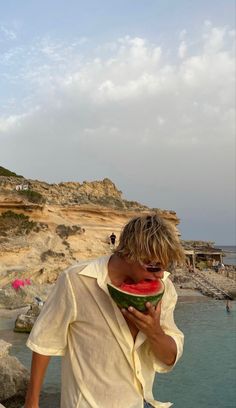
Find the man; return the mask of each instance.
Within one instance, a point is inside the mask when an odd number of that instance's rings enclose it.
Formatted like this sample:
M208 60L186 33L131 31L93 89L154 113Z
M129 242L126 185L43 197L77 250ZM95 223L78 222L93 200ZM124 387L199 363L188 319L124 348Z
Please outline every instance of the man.
M116 239L116 236L113 231L111 235L110 234L110 239L111 245L113 245L114 247Z
M27 344L33 351L31 377L26 399L25 408L38 408L39 394L43 378L51 355L62 355L62 369L61 408L119 408L170 407L171 403L163 403L153 400L152 389L155 372L166 372L171 370L181 355L183 346L183 335L174 323L173 312L177 298L176 292L165 271L170 264L183 262L183 250L171 224L156 215L145 215L133 219L125 226L114 254L89 262L71 267L60 276L54 289L51 293L29 337ZM131 307L126 310L120 310L110 297L107 287L108 281L118 287L124 282L138 282L145 279L158 279L163 278L165 290L161 303L155 308L150 304L146 303L147 313L142 313Z

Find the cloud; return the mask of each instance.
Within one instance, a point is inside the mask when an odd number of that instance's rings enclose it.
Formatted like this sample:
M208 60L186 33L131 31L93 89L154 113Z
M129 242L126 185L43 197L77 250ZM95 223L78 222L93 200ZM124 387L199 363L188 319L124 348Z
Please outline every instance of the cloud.
M0 32L5 39L8 40L16 40L17 37L16 32L11 29L10 29L3 25L0 25Z
M182 41L179 46L178 50L178 54L179 58L183 59L184 58L185 58L187 51L187 46L185 41Z
M204 51L207 53L212 53L220 51L224 46L224 40L226 33L226 29L224 26L223 28L213 27L210 26L211 29L209 31L209 25L207 25L207 30L203 35L204 41L205 39Z
M235 115L234 110L234 58L232 29L213 27L211 23L205 23L202 34L202 42L196 47L186 46L195 42L186 31L181 33L177 47L179 59L172 59L161 44L150 43L147 39L127 37L119 39L115 42L101 45L85 56L80 47L85 45L77 41L73 47L67 44L40 40L30 51L28 59L16 74L22 78L32 92L33 97L29 100L30 107L17 116L14 112L2 118L0 124L0 141L5 151L4 159L12 169L32 178L39 178L51 181L112 178L129 198L138 200L152 206L175 209L180 215L197 212L204 213L204 222L212 217L213 207L215 218L233 214L234 148Z

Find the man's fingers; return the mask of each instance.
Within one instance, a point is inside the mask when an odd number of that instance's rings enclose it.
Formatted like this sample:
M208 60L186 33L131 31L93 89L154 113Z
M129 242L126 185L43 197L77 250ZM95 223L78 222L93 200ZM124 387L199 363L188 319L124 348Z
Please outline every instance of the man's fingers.
M149 302L147 302L146 305L147 310L149 315L152 315L150 316L155 317L155 307Z
M160 300L157 305L155 309L155 310L157 313L161 313L161 300Z
M127 311L128 313L141 321L145 321L146 319L144 314L133 307L131 306L129 307L128 307Z
M133 316L142 321L146 321L147 317L147 315L150 315L151 317L155 317L157 313L160 313L161 307L161 303L160 301L156 307L154 306L149 302L147 302L146 305L147 313L144 313L139 311L133 307L131 306L127 308L129 309L122 309L122 313L125 314L125 313L129 313Z
M127 318L135 323L138 323L146 325L146 324L150 324L151 321L155 319L155 307L149 302L148 301L146 305L147 311L146 313L141 312L136 309L132 307L130 307L127 309L121 309L122 312L124 316L128 317Z

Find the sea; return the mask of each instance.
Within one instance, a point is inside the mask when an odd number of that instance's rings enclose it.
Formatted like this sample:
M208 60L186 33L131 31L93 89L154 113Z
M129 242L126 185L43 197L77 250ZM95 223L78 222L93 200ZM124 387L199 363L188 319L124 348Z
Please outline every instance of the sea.
M160 401L173 401L173 408L236 408L236 303L231 301L230 312L226 311L225 301L214 300L200 295L179 300L175 313L175 319L178 326L185 334L185 341L184 354L174 369L170 373L156 375L153 391L156 399ZM50 363L44 385L40 408L59 408L60 390L60 370L61 362L60 357L53 357ZM14 333L12 329L14 323L12 319L0 319L0 338L13 344L11 354L17 357L26 367L30 368L31 351L26 348L25 344L28 335L23 333Z
M216 248L219 248L223 250L224 255L223 259L223 263L226 265L236 265L236 246L230 245L232 246L228 246L224 245L225 246L219 245L215 245Z

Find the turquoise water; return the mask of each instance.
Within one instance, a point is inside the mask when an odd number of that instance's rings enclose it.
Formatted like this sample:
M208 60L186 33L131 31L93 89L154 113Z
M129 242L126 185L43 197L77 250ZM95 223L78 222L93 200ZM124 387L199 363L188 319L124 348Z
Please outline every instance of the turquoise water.
M210 300L206 302L194 303L193 302L179 304L176 313L176 321L178 325L185 333L185 344L184 355L178 364L172 372L164 375L159 375L154 387L154 395L163 401L168 400L174 402L174 408L236 408L236 308L234 304L229 315L225 309L225 302Z
M236 404L236 305L232 304L231 313L226 312L224 302L203 298L197 300L191 298L186 302L178 302L175 319L178 325L185 333L185 349L183 357L171 373L159 375L154 384L154 396L161 401L174 401L174 408L235 408ZM40 408L59 408L60 370L60 358L53 358L48 371L44 386L45 394ZM10 330L13 322L6 320L0 332L0 337L14 344L12 351L26 366L30 368L30 352L24 345L27 338L27 334L14 333Z

